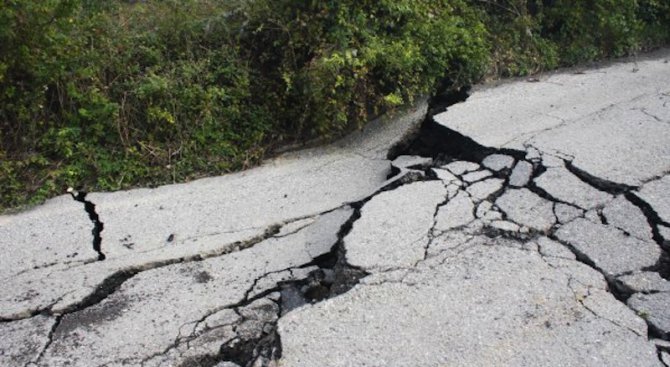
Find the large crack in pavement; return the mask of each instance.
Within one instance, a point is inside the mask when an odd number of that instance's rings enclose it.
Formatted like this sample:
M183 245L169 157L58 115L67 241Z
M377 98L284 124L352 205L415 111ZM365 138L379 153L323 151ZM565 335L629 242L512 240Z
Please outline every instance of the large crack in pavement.
M167 356L170 352L190 343L210 329L195 333L200 324L214 314L227 310L234 310L237 314L240 308L248 307L255 302L270 297L279 305L278 317L305 304L318 302L345 293L369 273L347 263L343 241L360 215L360 209L368 201L380 193L390 191L420 179L430 179L422 175L418 175L412 170L402 176L390 177L386 185L370 196L360 201L345 205L353 209L351 216L345 221L337 231L337 240L329 252L315 257L310 261L300 265L263 274L254 280L239 302L214 308L198 320L184 324L194 324L193 330L186 336L178 335L172 343L163 350L142 359L141 364L146 365L158 358ZM236 337L222 344L219 353L195 356L191 356L182 364L204 366L226 361L236 363L242 366L265 365L281 356L281 344L276 333L276 320L265 325L263 332L245 340ZM95 292L81 302L57 315L49 334L48 340L34 363L40 366L46 353L52 346L56 334L61 340L65 330L73 328L68 325L70 317L86 312L107 301L116 294L123 285L137 275L175 265L202 261L227 255L229 251L215 256L201 257L197 255L191 258L174 260L140 269L128 269L118 272L107 278ZM261 237L236 246L236 250L243 252L266 240L287 238L307 228L310 224L299 224L304 219L298 219L283 226L289 228L293 222L300 226L284 231L281 226L273 226ZM271 284L257 292L256 287L267 278ZM295 280L292 272L307 269L307 273ZM272 276L289 273L284 281ZM341 209L333 209L315 216L320 217ZM35 314L45 315L52 314L49 310L42 310ZM207 282L208 274L200 276Z
M98 255L98 261L103 261L106 257L101 248L102 242L101 232L104 230L104 225L95 209L95 204L89 200L86 200L87 193L83 191L76 191L72 188L68 188L67 192L71 195L74 200L82 203L87 214L93 225L92 234L92 245L93 249Z
M120 322L129 308L137 315L141 306L133 306L136 296L126 296L146 282L141 278L172 269L192 275L195 287L205 287L216 283L239 294L240 300L213 307L197 318L182 323L174 340L163 348L140 359L133 357L118 358L120 362L150 366L180 360L183 366L211 366L224 361L246 366L266 365L280 356L281 348L275 322L281 315L307 303L313 303L344 292L355 284L361 275L342 260L341 238L345 235L356 217L353 210L346 206L320 214L309 223L299 223L284 230L276 228L266 238L233 253L205 259L194 259L147 270L123 277L98 298L56 317L49 332L49 337L34 363L38 365L51 365L67 361L74 363L98 363L79 359L79 354L87 343L81 339L81 331L93 325L103 328L110 321ZM254 278L247 281L248 287L241 293L234 279L245 271L228 272L197 270L205 263L219 263L240 266L250 262L235 259L245 259L280 250L271 250L273 243L294 247L288 254L263 256L285 257L291 266L264 271ZM218 315L228 312L227 318L232 317L229 310L238 317L226 324L209 325ZM271 314L255 310L258 302L264 303L271 302L277 305ZM264 319L261 324L243 315L245 310ZM77 346L76 350L68 350L69 359L61 354L73 341ZM326 231L333 220L341 221L330 235ZM142 296L149 298L166 296L153 291ZM213 345L217 345L207 353L193 354L191 350L205 350ZM216 341L207 340L218 334L230 336ZM221 283L220 276L233 277L230 281ZM333 238L331 243L323 244L328 235ZM294 248L303 242L306 249ZM267 264L276 263L277 259L268 259ZM254 273L262 270L252 268Z
M227 247L217 252L206 254L196 254L179 258L162 261L150 262L137 266L132 266L121 269L112 273L101 280L94 290L77 302L73 303L68 306L57 310L53 310L53 306L58 303L60 299L55 301L49 306L32 310L29 315L25 317L7 318L0 318L0 322L8 322L17 321L39 315L54 315L59 316L77 312L100 303L112 294L127 281L139 273L172 265L177 264L195 261L200 261L215 257L223 256L230 253L243 250L251 247L267 239L272 238L279 233L281 228L290 224L293 222L289 222L281 225L273 225L267 228L263 235L246 240L234 243Z

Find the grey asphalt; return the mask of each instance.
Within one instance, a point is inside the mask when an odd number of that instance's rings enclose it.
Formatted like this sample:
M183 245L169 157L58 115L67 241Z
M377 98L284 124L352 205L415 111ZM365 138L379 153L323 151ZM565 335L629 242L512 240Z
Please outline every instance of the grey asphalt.
M114 193L92 193L87 195L101 221L103 262L93 248L93 225L82 204L65 195L22 213L0 216L0 277L4 284L0 297L0 366L424 366L669 366L670 348L670 51L666 51L580 70L566 70L537 77L476 87L468 99L436 114L428 124L451 139L438 143L433 157L417 157L409 150L401 157L387 157L388 151L401 151L418 132L427 110L427 104L379 120L335 144L281 155L255 169L189 183ZM460 144L480 151L476 162L443 153Z

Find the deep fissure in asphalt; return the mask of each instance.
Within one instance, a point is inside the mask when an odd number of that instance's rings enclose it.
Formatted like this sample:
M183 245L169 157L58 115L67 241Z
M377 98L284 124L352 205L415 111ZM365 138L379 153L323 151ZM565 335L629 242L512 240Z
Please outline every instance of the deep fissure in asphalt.
M101 248L102 240L101 233L104 229L104 225L95 209L95 204L88 200L86 200L87 193L83 191L76 191L69 189L68 191L74 200L84 204L84 208L90 219L93 224L92 234L93 238L92 243L93 249L98 255L98 261L103 261L106 257Z

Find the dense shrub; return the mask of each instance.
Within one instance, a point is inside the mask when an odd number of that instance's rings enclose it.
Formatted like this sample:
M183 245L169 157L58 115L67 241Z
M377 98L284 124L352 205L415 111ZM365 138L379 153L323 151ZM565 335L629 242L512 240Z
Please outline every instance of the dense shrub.
M365 122L369 117L412 101L418 96L432 93L438 83L458 86L476 82L484 76L522 75L579 62L628 54L670 41L670 0L375 0L143 0L3 0L0 4L0 209L38 202L71 186L108 190L186 180L198 176L242 169L257 163L272 146L313 137L331 138Z
M410 102L418 95L427 94L439 79L447 77L458 83L468 83L476 79L485 71L488 58L484 27L473 10L460 0L367 0L311 1L277 0L252 2L249 9L252 15L241 42L248 51L247 59L253 60L253 69L261 72L263 85L271 86L272 110L279 111L282 131L296 136L333 135L352 124L361 123L372 112Z
M607 56L622 56L636 50L640 42L640 35L641 25L636 16L637 2L629 0L595 0L591 1L571 0L557 0L554 6L545 7L542 22L546 37L555 41L559 48L559 52L564 62L570 64L597 59Z

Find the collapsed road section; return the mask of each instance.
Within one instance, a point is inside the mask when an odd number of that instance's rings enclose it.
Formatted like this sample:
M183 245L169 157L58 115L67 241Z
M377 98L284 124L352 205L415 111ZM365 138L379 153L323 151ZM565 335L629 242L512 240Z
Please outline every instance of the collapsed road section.
M412 171L423 179L375 196L361 208L361 217L343 240L347 262L370 274L345 295L301 308L278 320L283 352L280 366L403 366L476 365L661 366L669 364L669 314L668 250L667 223L662 214L668 207L668 170L670 166L670 110L666 110L670 70L664 58L641 62L643 74L633 77L630 64L620 64L590 72L549 76L538 84L517 83L475 92L470 99L426 120L421 133L407 148L393 153L397 172ZM552 118L524 109L514 110L520 99L533 97L525 88L532 88L540 101L531 108L548 108L572 118ZM616 95L616 106L601 100L614 79L628 77L633 85L628 87L631 95ZM640 112L645 105L658 111L653 118ZM470 123L476 125L482 111L488 117L474 132ZM649 90L630 80L638 78L648 84ZM423 162L414 166L401 166L406 162ZM664 70L663 76L655 79L658 69ZM509 135L502 140L493 131ZM589 87L597 90L587 99ZM432 159L427 170L425 156ZM422 155L423 159L399 154Z
M405 366L474 365L661 366L670 364L669 292L670 191L670 114L667 108L670 70L664 54L635 63L621 63L590 71L543 76L538 83L517 82L473 92L467 101L443 108L466 97L463 93L444 104L425 106L390 124L380 124L331 146L280 157L255 170L182 185L109 194L86 195L105 222L105 261L95 261L98 254L90 251L90 221L79 207L58 198L29 212L0 217L1 247L10 256L3 260L2 277L7 286L2 298L0 364L12 366L307 366ZM410 141L402 139L423 119L423 125ZM606 90L621 90L615 97Z

